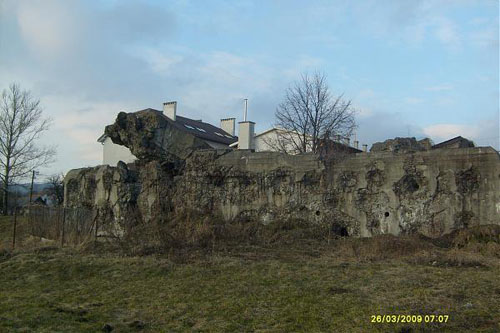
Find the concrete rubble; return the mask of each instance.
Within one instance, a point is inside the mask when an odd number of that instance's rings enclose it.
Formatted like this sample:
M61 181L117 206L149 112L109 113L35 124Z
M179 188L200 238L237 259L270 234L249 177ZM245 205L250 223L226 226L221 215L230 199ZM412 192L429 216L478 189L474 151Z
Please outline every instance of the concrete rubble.
M120 113L115 123L106 127L106 134L116 143L127 146L139 160L133 164L120 163L116 166L103 166L71 170L65 178L65 206L70 207L92 207L97 209L100 218L119 234L125 232L129 226L160 219L168 221L168 217L189 210L206 215L219 216L228 221L257 220L266 225L280 219L301 219L310 223L326 224L334 234L361 237L387 233L396 235L418 232L431 237L437 237L456 229L485 224L500 224L500 156L492 147L485 147L431 150L429 140L417 141L413 138L398 138L374 145L371 152L349 155L340 160L326 162L312 154L290 155L274 152L255 152L239 150L211 150L191 135L178 130L171 123L151 112L129 114Z

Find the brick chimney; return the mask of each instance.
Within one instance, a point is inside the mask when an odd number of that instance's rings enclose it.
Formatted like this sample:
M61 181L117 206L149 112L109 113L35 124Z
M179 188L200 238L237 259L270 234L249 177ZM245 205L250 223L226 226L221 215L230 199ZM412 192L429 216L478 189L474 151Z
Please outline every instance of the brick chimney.
M165 116L174 121L176 121L176 112L177 102L175 101L170 101L172 102L167 102L163 103L163 112Z
M235 134L235 118L226 118L220 120L220 128L230 135L234 136Z

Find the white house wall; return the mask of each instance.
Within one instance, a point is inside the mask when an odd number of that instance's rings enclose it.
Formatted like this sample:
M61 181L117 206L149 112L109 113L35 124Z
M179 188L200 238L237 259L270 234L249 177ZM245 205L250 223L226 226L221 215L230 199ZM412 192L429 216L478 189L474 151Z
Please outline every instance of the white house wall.
M254 137L255 151L259 152L268 151L277 151L276 147L278 147L279 137L278 130L275 129ZM296 149L291 143L286 143L285 146L286 150L291 153ZM300 143L300 139L298 134L288 134L287 137L291 135L295 136L296 141Z
M108 136L103 143L103 163L111 166L115 166L120 160L126 163L131 163L137 159L130 151L127 147L115 144L112 141Z
M275 151L276 149L269 143L272 143L277 142L278 138L277 131L271 131L269 132L261 135L254 138L255 151Z

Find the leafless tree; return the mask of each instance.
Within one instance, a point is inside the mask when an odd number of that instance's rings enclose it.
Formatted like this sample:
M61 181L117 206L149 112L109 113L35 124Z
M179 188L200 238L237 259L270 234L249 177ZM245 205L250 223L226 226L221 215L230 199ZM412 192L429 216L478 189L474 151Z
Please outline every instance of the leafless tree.
M350 100L345 100L342 95L336 97L331 93L326 81L326 74L316 73L311 76L306 73L301 76L300 80L296 81L287 89L284 100L275 111L276 121L275 127L282 129L277 131L276 139L272 142L265 142L275 149L289 153L319 152L322 142L333 139L335 135L349 138L356 127L355 112Z
M48 177L48 183L51 185L49 189L49 194L53 196L56 200L57 205L62 205L64 200L64 184L63 186L64 175L62 174L56 174Z
M38 145L38 141L42 133L49 129L51 119L43 117L39 99L33 98L30 91L22 90L18 84L11 84L8 89L2 91L0 102L0 178L2 186L4 214L7 214L8 201L9 195L9 186L19 179L22 179L29 175L34 169L48 164L53 162L55 154L55 148Z

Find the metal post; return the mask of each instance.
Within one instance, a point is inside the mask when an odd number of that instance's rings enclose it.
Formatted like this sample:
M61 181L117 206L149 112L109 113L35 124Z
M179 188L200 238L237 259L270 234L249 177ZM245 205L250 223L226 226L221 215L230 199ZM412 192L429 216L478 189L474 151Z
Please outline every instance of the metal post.
M15 207L14 210L14 216L13 231L12 248L13 251L15 248L16 235L17 219L17 207Z
M33 190L35 174L35 170L33 170L32 173L32 177L31 181L29 202L31 205L32 201Z
M61 249L64 245L65 230L65 226L66 212L64 206L63 208L63 217L62 222L61 239Z
M244 109L244 120L242 121L247 121L247 117L248 105L248 99L245 98L244 101L245 102Z

